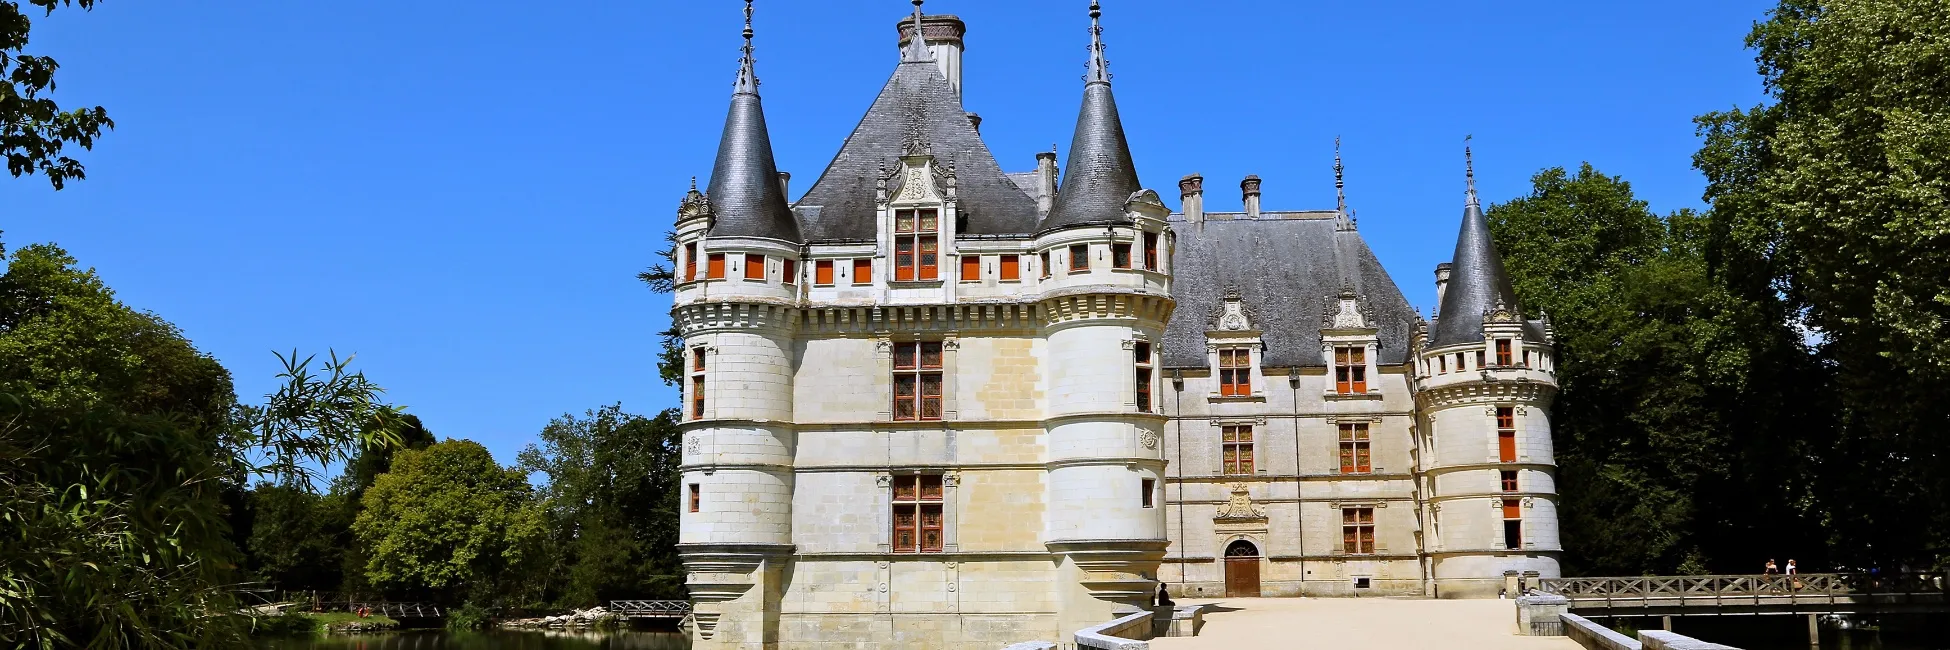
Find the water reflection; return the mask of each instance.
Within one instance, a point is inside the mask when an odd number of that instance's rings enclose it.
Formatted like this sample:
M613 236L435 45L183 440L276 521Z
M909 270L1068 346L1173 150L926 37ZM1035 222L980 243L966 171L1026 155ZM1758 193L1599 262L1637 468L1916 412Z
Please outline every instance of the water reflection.
M409 630L389 633L330 635L306 638L264 639L255 644L261 650L688 650L691 644L683 633L667 631L514 631L462 632Z

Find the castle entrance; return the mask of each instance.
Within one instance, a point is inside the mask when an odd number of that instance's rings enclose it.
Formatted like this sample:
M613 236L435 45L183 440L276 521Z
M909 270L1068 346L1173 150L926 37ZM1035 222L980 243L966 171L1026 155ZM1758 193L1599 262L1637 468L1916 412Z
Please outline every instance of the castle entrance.
M1226 591L1226 597L1258 597L1260 593L1260 552L1251 542L1244 540L1237 540L1228 545L1225 550L1224 564Z

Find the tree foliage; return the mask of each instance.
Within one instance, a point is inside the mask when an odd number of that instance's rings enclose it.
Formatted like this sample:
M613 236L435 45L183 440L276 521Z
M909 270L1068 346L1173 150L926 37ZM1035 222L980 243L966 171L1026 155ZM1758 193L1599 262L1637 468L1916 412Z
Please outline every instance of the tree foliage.
M582 418L567 414L549 423L540 433L541 446L531 445L519 454L522 470L543 473L548 479L541 495L549 517L554 560L548 572L551 583L561 585L558 600L565 606L587 606L615 598L683 598L681 565L676 555L680 490L681 435L677 427L678 413L671 408L650 419L622 412L618 404L587 412Z
M1950 167L1950 6L1939 0L1784 0L1747 36L1772 103L1748 109L1711 113L1697 119L1706 142L1693 161L1707 177L1718 270L1741 296L1776 295L1784 301L1791 321L1807 330L1827 376L1833 428L1813 459L1819 467L1809 478L1822 509L1830 550L1847 564L1950 565L1950 511L1940 506L1950 497L1950 440L1941 431L1950 414L1950 302Z
M486 448L475 442L451 439L420 450L403 450L394 455L391 471L380 475L362 497L363 507L352 528L367 553L365 571L372 584L398 592L453 603L466 602L485 603L512 595L520 603L523 571L534 560L545 522L534 501L524 472L498 465Z
M85 179L85 170L82 164L63 153L67 145L73 144L89 150L105 128L112 129L115 125L101 106L64 110L47 95L56 89L54 76L60 66L53 58L23 53L29 42L31 19L16 0L0 0L0 76L5 78L0 84L0 154L6 157L9 172L16 177L26 174L43 173L56 190L62 189L68 179ZM63 6L77 6L83 10L91 10L97 0L27 0L29 5L40 10L44 16Z

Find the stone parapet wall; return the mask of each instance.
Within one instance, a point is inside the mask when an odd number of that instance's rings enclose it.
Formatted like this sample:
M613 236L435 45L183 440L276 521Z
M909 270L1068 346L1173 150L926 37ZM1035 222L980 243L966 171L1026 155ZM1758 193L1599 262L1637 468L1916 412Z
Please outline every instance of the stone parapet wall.
M1587 650L1642 650L1642 645L1639 641L1578 615L1566 613L1559 616L1566 635Z
M1123 616L1106 623L1081 629L1073 635L1077 647L1098 650L1149 650L1153 615L1152 611L1137 611Z

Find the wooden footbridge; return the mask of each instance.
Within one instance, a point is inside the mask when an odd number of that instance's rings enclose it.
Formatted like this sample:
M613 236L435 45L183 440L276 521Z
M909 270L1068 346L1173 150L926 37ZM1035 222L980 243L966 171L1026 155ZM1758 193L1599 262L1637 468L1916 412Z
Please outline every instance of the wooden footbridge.
M608 603L609 610L631 620L657 620L661 619L680 620L691 614L691 602L681 600L615 600Z
M440 606L427 602L365 601L351 600L347 601L323 603L332 611L357 612L364 610L373 615L382 615L393 618L440 618L445 615Z
M1570 612L1587 617L1705 615L1793 615L1950 612L1950 573L1812 573L1804 574L1615 577L1541 579L1538 591L1565 596Z

